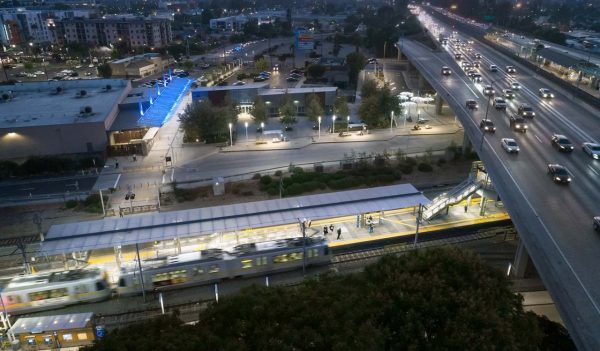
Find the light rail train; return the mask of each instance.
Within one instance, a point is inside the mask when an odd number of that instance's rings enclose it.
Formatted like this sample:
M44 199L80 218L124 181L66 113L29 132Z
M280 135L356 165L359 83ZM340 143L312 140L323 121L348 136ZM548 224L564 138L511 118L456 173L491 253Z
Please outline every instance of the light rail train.
M303 238L290 238L279 240L239 245L230 251L213 249L142 261L142 272L145 291L157 291L211 283L226 279L267 274L300 268L304 263L304 252L306 252L306 266L312 266L330 263L331 255L325 238L307 238L303 248ZM59 308L74 304L100 301L109 299L113 293L107 282L105 273L98 268L89 268L57 272L36 274L12 278L1 293L3 307L7 313L15 315ZM122 295L141 294L142 281L136 261L128 267L122 268L116 289L117 294Z

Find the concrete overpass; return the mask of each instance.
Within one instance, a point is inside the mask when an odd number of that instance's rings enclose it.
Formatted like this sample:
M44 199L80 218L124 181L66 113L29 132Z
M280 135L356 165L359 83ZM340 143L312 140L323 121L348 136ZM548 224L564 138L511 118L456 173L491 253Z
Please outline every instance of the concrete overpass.
M600 262L600 237L592 229L592 216L600 214L600 161L594 161L582 152L580 146L583 141L596 142L600 139L598 110L577 101L563 90L476 40L474 52L481 52L483 84L475 84L466 76L447 50L433 50L418 42L403 40L397 46L408 59L410 67L419 71L427 82L437 91L440 98L451 107L464 127L465 133L479 155L520 234L522 243L514 262L515 274L522 276L530 256L544 282L551 293L568 328L579 350L600 350L600 275L596 272ZM478 125L485 115L488 98L482 94L482 86L492 83L496 91L507 88L512 80L518 80L523 87L505 112L495 110L490 103L488 117L496 123L497 133L484 135ZM526 134L517 134L509 128L508 115L515 112L518 103L526 103L534 107L537 114ZM567 186L555 185L546 173L548 163L564 164L574 175L573 182ZM550 145L550 136L554 133L564 134L577 146L573 154L560 154ZM517 156L504 153L499 140L504 137L516 138L522 150ZM551 101L542 101L536 92L542 87L551 88L557 97ZM468 99L478 100L480 108L476 111L467 109L464 102ZM517 74L511 77L503 70L506 65L517 66ZM451 76L441 76L441 66L449 66L453 72ZM491 63L500 66L499 73L491 73L487 69ZM473 60L473 55L467 53L469 62Z

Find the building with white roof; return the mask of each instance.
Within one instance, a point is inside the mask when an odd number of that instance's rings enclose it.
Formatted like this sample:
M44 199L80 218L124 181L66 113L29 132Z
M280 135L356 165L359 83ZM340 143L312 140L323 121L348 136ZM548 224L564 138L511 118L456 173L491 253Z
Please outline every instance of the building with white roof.
M85 80L27 82L0 86L0 159L18 159L36 156L63 154L96 153L105 151L108 144L107 132L114 121L119 111L118 104L126 97L131 89L130 81L115 79Z

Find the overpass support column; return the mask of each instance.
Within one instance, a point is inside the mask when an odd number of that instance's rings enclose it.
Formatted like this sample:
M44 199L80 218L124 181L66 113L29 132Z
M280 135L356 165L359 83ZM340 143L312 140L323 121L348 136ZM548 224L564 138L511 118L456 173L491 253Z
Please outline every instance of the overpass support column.
M419 90L424 90L426 86L426 82L422 74L419 73L418 82L418 86Z
M530 258L528 253L523 242L520 241L517 248L513 264L512 265L512 276L519 278L524 278L526 275L527 269L530 263Z
M471 151L472 145L472 144L466 133L465 132L463 139L463 145L462 149L463 155L465 155L469 152Z
M439 93L436 95L435 102L435 111L437 115L442 115L442 110L444 102Z

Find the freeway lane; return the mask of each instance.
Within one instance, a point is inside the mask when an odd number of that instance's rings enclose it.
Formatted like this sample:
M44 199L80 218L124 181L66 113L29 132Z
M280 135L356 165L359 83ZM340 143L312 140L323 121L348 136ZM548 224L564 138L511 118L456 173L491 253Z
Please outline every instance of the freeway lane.
M591 228L591 216L600 213L600 205L597 200L600 179L594 172L600 172L598 164L582 153L578 148L572 155L560 154L550 146L549 139L553 132L565 133L575 143L600 139L600 129L588 127L597 123L597 115L590 112L591 108L570 102L571 98L518 65L516 78L524 87L517 95L515 101L530 103L538 113L527 134L516 134L509 129L506 112L496 111L491 105L488 116L497 123L496 135L486 135L482 153L480 147L481 134L477 124L484 117L487 100L480 91L481 87L470 82L450 55L431 51L418 43L404 41L404 50L409 58L441 94L453 93L445 97L462 121L466 131L490 172L491 177L505 202L510 214L520 231L524 241L545 283L551 290L574 337L581 348L600 349L600 310L598 306L600 299L600 281L592 268L599 263L600 240ZM547 162L559 162L567 166L576 176L570 186L561 186L553 183L546 174ZM513 63L477 42L474 47L488 60L481 67L492 62L502 67ZM520 144L522 152L518 155L508 155L500 148L499 140L503 137L515 137ZM494 79L501 78L495 85L497 91L508 86L506 72L490 73L483 70L484 84ZM537 90L544 85L554 90L556 97L553 102L542 102L537 95ZM481 108L476 112L466 111L463 101L476 95ZM442 77L439 70L442 65L450 66L454 73L449 77ZM514 112L515 103L511 103L509 113Z

